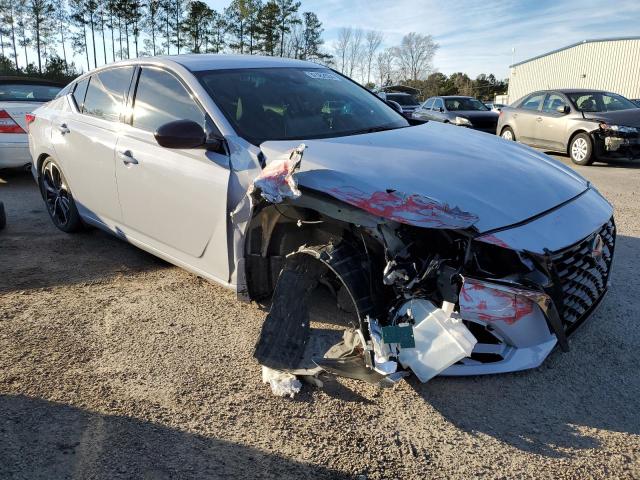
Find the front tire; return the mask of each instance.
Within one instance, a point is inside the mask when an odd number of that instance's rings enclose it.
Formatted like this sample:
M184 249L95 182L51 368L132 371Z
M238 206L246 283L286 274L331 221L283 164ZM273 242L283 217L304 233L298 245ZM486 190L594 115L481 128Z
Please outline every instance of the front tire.
M76 232L82 228L82 223L74 200L66 180L60 168L53 158L49 157L43 163L40 172L39 181L41 192L46 205L48 214L56 227L67 233Z
M515 135L513 131L510 127L506 127L502 130L501 134L501 138L508 141L514 141L516 140Z
M593 157L593 145L590 137L584 133L578 133L571 141L569 148L569 154L572 161L575 165L587 166L592 164L594 160Z

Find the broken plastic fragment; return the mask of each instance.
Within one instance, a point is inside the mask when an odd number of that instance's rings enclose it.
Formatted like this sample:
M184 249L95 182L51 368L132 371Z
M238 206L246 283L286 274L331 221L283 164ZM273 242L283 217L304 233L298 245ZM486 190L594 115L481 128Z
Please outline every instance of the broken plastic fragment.
M265 366L262 366L262 379L263 383L269 383L272 391L276 396L284 397L287 396L293 398L295 394L299 393L302 386L301 382L293 375L289 373L275 370Z
M374 353L374 368L379 374L388 375L396 372L397 368L397 362L390 357L395 357L391 346L383 341L383 328L381 328L376 319L367 318L367 322L369 327L369 333Z
M274 160L267 165L255 179L248 193L252 194L255 190L259 190L262 197L269 202L274 203L280 203L286 198L296 198L301 195L295 179L293 175L300 165L306 145L302 143L290 153L289 157L281 160Z

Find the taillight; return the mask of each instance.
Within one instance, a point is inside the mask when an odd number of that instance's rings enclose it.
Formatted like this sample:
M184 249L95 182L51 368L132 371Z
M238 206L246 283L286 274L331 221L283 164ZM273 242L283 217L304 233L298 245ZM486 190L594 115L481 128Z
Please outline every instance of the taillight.
M5 110L0 110L0 133L26 133L13 119Z
M28 133L29 129L30 124L34 122L36 118L36 116L35 115L31 113L27 113L26 115L25 113L26 129Z

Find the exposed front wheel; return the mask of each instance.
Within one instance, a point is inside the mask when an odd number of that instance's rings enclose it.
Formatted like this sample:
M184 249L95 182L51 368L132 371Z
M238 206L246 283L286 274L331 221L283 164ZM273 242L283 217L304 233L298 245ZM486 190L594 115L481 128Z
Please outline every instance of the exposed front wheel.
M573 163L584 166L593 164L593 146L590 138L587 134L581 133L573 138L570 144L569 151L570 156Z
M72 195L67 182L60 168L53 158L48 158L43 163L41 168L39 180L41 192L44 199L50 217L56 227L65 232L69 233L77 231L82 228L82 223Z
M509 141L515 141L515 136L513 130L509 127L505 127L502 132L501 135L502 138Z

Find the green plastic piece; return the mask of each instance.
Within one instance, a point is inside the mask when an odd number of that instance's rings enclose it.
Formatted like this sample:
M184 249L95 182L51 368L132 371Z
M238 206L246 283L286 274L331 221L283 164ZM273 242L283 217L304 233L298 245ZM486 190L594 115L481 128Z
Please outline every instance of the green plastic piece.
M382 327L382 337L384 343L398 343L403 348L415 348L415 341L413 333L413 327L410 325L399 326L395 325L396 326L386 326Z

